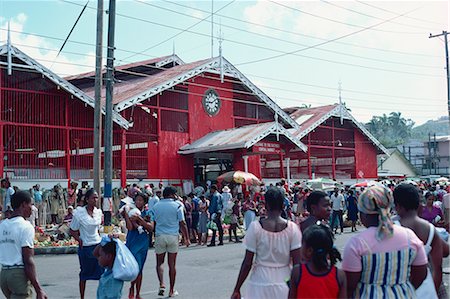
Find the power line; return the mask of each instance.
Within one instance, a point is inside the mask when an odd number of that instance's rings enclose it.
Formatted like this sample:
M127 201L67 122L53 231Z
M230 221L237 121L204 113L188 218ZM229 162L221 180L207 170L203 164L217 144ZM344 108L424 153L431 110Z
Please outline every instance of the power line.
M241 65L255 63L270 60L288 55L292 55L298 53L298 52L321 46L335 41L341 39L345 38L370 29L380 25L389 21L400 17L402 15L400 15L390 19L361 29L341 36L324 42L294 51L289 52L284 54L276 55L243 63L238 64L236 65ZM277 3L277 4L290 8L290 7ZM412 12L410 11L411 12L406 12L408 13ZM294 9L296 8L291 8Z
M281 33L286 33L303 37L326 41L327 39L314 36L292 31L286 30L284 29L257 23L249 21L245 21L240 19L225 15L221 14L216 14L217 16L251 25L272 30L277 31ZM334 43L348 46L361 48L383 52L389 53L393 53L403 55L421 56L428 57L438 57L443 58L439 55L433 55L421 53L417 53L386 49L380 48L371 47L363 45L354 44L341 41L337 41ZM190 6L166 0L161 0L164 2L181 7L182 7L197 11L199 12L208 13L207 11L201 9L190 7Z
M410 100L412 99L416 99L420 101L426 100L431 101L439 100L441 99L418 98L402 96L381 94L377 93L364 92L353 90L345 89L342 91L364 94L379 96L389 97L394 98L402 98ZM318 85L304 83L293 81L283 80L260 76L252 74L247 74L250 76L280 82L292 84L299 85L335 90L335 88ZM329 98L333 98L333 95L327 95L314 93L298 90L291 90L284 88L279 88L267 86L260 86L271 89L288 91L293 92L300 92L306 94L321 96ZM92 68L92 66L84 64L77 63L61 62L57 62L58 64L71 65L89 68ZM356 98L346 97L346 99L354 101L359 101L366 102L368 99L360 99ZM164 68L146 65L143 67L165 70ZM226 79L225 81L236 83L242 83L239 81ZM388 104L393 102L379 101L378 99L377 102L386 103ZM24 45L24 46L39 49L44 49L38 47L28 46ZM41 61L47 62L51 62L51 60L41 59ZM79 55L83 56L83 54L72 52L71 53ZM148 75L143 73L135 73L133 74ZM45 49L52 51L58 51L51 49ZM209 78L217 80L217 78L209 77ZM91 57L95 57L95 55L90 55ZM237 92L234 90L227 90L232 91ZM120 72L124 72L122 69ZM253 93L248 93L254 95Z
M397 12L393 12L393 11L382 8L366 2L356 0L356 2L382 11L388 12L392 14L397 14ZM414 20L423 22L436 24L442 26L443 24L436 22L434 22L430 20L426 20L414 17L408 16L404 16L404 18L412 19Z
M220 96L222 100L227 101L237 102L249 104L265 106L265 104L241 99L224 97ZM322 103L317 103L309 101L304 101L297 99L278 97L276 99L283 99L286 101L296 103L297 105L302 104L318 104L322 106L326 103L320 102ZM204 94L197 93L174 89L169 90L172 92L190 95L202 97ZM429 111L429 112L434 114L435 110L430 111L421 109L421 110L402 109L402 112L421 112L425 112ZM36 70L25 69L21 69L20 71L40 74L40 72ZM210 87L207 85L190 82L189 84L194 85L199 85L205 87ZM352 108L367 108L367 106L358 106L352 105ZM358 115L371 116L373 116L373 114L358 113ZM390 111L393 109L381 109L381 111ZM4 66L0 66L3 70L7 68ZM14 67L15 69L19 69L19 68ZM141 75L150 76L145 74ZM240 92L237 89L236 92ZM330 100L328 97L326 100Z
M150 47L149 47L142 51L136 54L131 55L123 59L128 59L137 55L141 54L150 50L168 41L173 39L178 36L201 23L210 17L211 16L206 16L208 17L203 18L199 21L188 27L184 30L160 42ZM214 12L214 14L224 9L235 2L237 0L232 0L227 4L223 6L219 9ZM148 3L141 1L137 0L135 1L144 4L148 4Z
M321 0L321 2L325 3L331 6L332 6L348 11L361 15L371 18L382 20L384 19L376 16L375 16L362 12L339 5L333 2L328 1L324 0ZM390 23L403 26L411 27L428 30L434 30L434 29L429 27L425 27L414 25L397 22L391 21Z
M362 28L367 28L367 27L355 24L340 21L326 17L325 17L315 14L301 10L297 8L286 5L272 0L267 0L270 2L283 7L308 15L321 19L336 23L353 27ZM423 34L423 32L411 32L393 31L378 29L373 28L369 28L369 30L377 31L382 32L388 33L407 34ZM382 23L391 22L392 19L389 19ZM416 10L420 8L417 8L411 11L411 12Z
M328 87L317 85L303 83L299 82L283 80L271 78L260 76L249 74L251 76L281 82L294 84L299 85L303 85L321 88L330 89L334 90L335 88ZM394 98L402 98L411 99L426 100L430 100L432 99L418 98L389 95L376 93L364 92L352 90L346 90L344 91L350 92L366 94L372 95L389 97ZM92 66L83 64L79 64L63 62L59 62L57 63L68 65L72 65L92 68ZM301 92L303 93L316 95L323 96L329 98L334 98L331 96L320 94L315 94L297 90L296 92ZM365 101L367 100L362 100L358 99L348 98L350 100ZM51 62L48 60L43 59L43 61ZM80 54L72 52L74 54L82 55L84 54ZM275 89L277 88L267 87L270 88ZM94 57L96 57L93 55L89 55ZM37 47L32 47L35 48L39 48ZM31 47L33 46L29 46L27 47ZM47 49L50 50L52 49ZM52 50L55 51L57 50ZM295 99L290 99L293 100ZM381 102L383 101L378 101Z
M368 66L351 63L347 63L339 61L336 61L298 54L296 52L302 51L328 43L332 42L333 40L329 40L323 43L318 44L305 48L288 53L278 50L266 47L259 46L249 43L240 42L229 39L222 39L231 43L242 45L254 48L267 50L275 52L282 53L277 55L253 61L235 64L240 65L263 61L280 57L288 55L292 55L310 59L328 62L343 65L374 70L412 75L415 75L425 77L442 77L442 75L435 75L431 74L421 73L402 71L397 71L395 70ZM135 17L117 13L117 17L118 16L139 21L152 24L159 26L187 32L201 36L208 37L210 35L202 33L181 28L169 25L159 23L140 18ZM342 38L357 33L358 31L344 36L339 37L334 40ZM68 1L63 1L65 2L78 5L77 3L73 3ZM132 51L127 51L122 49L121 51L136 53ZM96 8L88 7L94 9Z
M437 66L423 65L414 64L408 63L404 63L396 61L392 61L352 54L346 53L348 52L343 52L316 47L316 50L342 55L373 61L394 64L416 67L428 68L435 69L443 69ZM228 28L258 36L267 38L304 47L308 47L311 45L308 45L276 37L276 36L267 35L224 24L220 24L223 28ZM205 20L207 18L202 18L189 14L167 8L163 7L150 3L139 0L135 0L135 1L149 6L158 8L159 9L186 16L191 18L200 19L200 22L194 24L194 25L187 28L175 36L185 32L189 29ZM172 39L173 38L168 38L162 42L155 45L145 50L146 51Z

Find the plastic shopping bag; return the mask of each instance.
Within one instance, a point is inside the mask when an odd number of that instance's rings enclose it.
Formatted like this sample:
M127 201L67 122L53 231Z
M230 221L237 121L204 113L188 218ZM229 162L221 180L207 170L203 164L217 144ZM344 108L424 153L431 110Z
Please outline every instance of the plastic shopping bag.
M131 281L135 280L139 273L139 266L135 258L129 249L125 245L122 241L118 239L113 239L116 243L116 257L112 268L113 276L116 279L124 281Z

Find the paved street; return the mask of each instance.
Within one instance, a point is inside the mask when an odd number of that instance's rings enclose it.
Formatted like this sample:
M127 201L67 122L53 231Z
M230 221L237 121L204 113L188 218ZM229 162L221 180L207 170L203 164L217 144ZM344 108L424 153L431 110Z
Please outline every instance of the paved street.
M243 245L226 242L225 246L210 248L193 246L189 248L182 248L178 256L177 279L176 288L180 294L179 298L229 298L233 289L244 254ZM50 298L78 298L78 277L79 267L77 254L68 255L36 256L36 261L39 278ZM155 269L155 255L151 248L145 267L142 298L158 298L157 293L158 284ZM349 232L337 236L335 243L341 254L346 241L354 234ZM95 298L97 281L89 281L87 285L86 298ZM127 298L129 282L124 284L123 298ZM166 267L165 277L168 286L168 271ZM444 264L448 268L448 258ZM449 278L447 274L444 278L447 282Z

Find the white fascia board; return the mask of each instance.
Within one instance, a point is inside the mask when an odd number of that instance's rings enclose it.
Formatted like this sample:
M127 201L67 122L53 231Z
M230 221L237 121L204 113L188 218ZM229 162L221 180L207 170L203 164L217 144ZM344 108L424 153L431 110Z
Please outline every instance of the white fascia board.
M186 81L187 80L200 74L206 72L220 73L220 57L217 57L199 66L180 75L175 78L170 79L152 88L151 88L140 94L130 98L127 100L115 105L115 110L119 112L126 109L170 88ZM229 61L222 57L222 65L225 73L239 80L270 108L276 113L288 124L297 129L301 127L282 109L271 99L238 70Z
M324 115L318 120L312 124L308 127L301 130L297 138L300 139L302 138L311 132L321 124L331 117L331 116L335 115L340 111L339 106L337 106L329 112Z
M213 68L219 66L219 59L215 58L203 64L176 77L166 81L156 86L151 88L140 94L132 97L115 105L114 109L119 112L124 110L149 98L172 87L184 82L187 80Z
M274 123L273 125L263 132L245 143L245 148L249 148L267 136L271 134L277 134L277 130L280 135L284 135L287 138L298 147L305 152L307 151L307 146L304 144L297 138L291 134L282 126L280 124Z
M88 96L82 91L67 81L63 79L27 55L15 47L11 46L12 55L18 58L27 64L27 65L31 66L45 76L51 81L93 108L95 107L94 99ZM119 114L113 110L113 120L120 126L125 129L128 129L130 126L129 122ZM102 108L102 113L105 114L105 107Z
M163 60L156 63L155 66L159 68L169 63L174 62L179 63L177 64L182 65L186 63L182 60L176 55L173 55Z
M205 151L205 147L196 148L187 150L178 150L178 153L181 154L185 155L188 154L192 154L202 152L206 152L219 151L237 149L244 148L246 144L242 143L237 143L239 144L230 144L218 146L212 146L208 147Z

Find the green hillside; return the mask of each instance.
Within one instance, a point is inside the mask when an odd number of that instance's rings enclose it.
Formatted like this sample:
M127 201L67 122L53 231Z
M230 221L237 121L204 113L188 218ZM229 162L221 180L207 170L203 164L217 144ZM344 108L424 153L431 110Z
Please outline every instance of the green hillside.
M428 140L428 133L434 134L435 132L437 136L450 135L450 128L448 118L448 116L444 116L435 120L431 120L422 125L418 126L412 128L411 133L411 139L416 139L426 141L424 140Z

